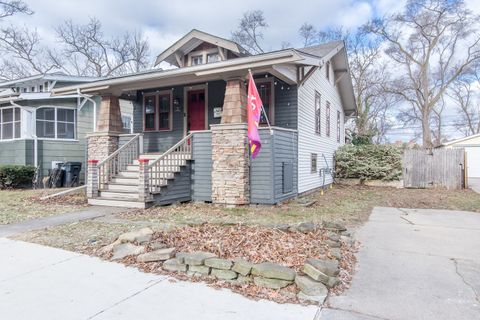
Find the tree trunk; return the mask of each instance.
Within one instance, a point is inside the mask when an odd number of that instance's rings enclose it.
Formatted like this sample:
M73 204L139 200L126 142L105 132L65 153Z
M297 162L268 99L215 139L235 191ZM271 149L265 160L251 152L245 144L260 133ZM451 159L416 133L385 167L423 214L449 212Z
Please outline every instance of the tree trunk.
M422 127L423 143L423 147L426 148L433 148L433 145L431 135L430 125L429 120L429 116L428 112L424 111L422 115Z

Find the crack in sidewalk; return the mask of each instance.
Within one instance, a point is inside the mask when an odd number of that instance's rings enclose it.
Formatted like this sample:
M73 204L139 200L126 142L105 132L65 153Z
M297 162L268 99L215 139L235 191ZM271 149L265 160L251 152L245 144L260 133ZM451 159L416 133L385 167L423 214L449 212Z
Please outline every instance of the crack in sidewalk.
M346 312L355 314L357 315L369 317L373 319L384 320L391 320L390 318L386 318L373 315L366 313L360 312L355 310L351 310L339 308L331 307L327 307L323 309L328 309L333 310ZM322 317L318 318L321 319L321 318ZM316 320L315 318L314 320Z
M87 320L93 319L105 312L113 308L130 299L146 291L147 290L163 281L167 280L169 278L167 277L160 279L141 289L113 304L99 311L86 319Z
M473 291L474 295L476 300L480 303L480 298L479 294L473 286L469 283L468 282L460 272L458 267L458 263L457 259L453 258L450 259L454 262L455 270L456 274L461 278L463 283Z

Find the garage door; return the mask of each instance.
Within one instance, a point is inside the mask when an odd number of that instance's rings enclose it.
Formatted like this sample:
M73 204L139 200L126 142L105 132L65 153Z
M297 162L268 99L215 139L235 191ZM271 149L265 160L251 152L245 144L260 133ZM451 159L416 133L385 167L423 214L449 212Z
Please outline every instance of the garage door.
M475 178L480 178L480 146L478 147L465 147L465 151L467 152L467 161L468 173L468 177Z

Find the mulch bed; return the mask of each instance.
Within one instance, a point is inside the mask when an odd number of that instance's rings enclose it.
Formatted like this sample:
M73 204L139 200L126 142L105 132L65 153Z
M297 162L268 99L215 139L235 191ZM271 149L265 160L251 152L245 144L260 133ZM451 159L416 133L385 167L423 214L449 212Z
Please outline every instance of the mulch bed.
M178 252L186 252L205 251L214 253L220 257L230 259L242 257L253 263L274 262L291 268L300 273L306 258L331 258L328 246L324 243L327 237L325 229L307 233L283 231L264 227L248 226L243 225L223 226L211 224L201 224L203 225L178 227L168 231L155 232L151 242L163 242L169 247L175 247ZM195 277L189 277L181 273L172 273L162 270L162 262L146 263L137 263L134 257L128 257L121 261L125 264L134 266L145 272L161 274L168 274L177 279L197 282L202 281L216 288L228 288L235 292L254 299L266 299L275 301L279 303L300 303L296 297L297 289L294 285L278 290L269 289L256 286L252 284L241 285L226 281L220 281L209 276ZM342 259L340 263L340 273L339 277L342 283L330 291L336 295L348 288L355 267L356 259L354 254L355 248L342 243ZM110 254L104 254L98 249L94 250L90 249L87 253L99 256L105 259L110 258Z

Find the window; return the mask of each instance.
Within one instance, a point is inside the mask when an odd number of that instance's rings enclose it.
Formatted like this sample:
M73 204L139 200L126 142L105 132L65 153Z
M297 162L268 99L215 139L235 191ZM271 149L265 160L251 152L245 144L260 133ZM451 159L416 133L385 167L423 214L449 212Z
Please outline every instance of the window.
M39 85L39 92L43 92L44 90L43 89L43 85Z
M315 91L315 133L320 134L321 134L321 96L319 92Z
M40 138L63 139L75 139L75 109L69 109L48 107L46 108L39 108L36 112L36 135Z
M313 153L311 155L311 173L316 173L317 171L317 154Z
M26 93L27 92L27 88L25 87L23 87L22 90L23 93Z
M132 124L132 116L128 115L122 115L122 129L125 131L130 133L131 132Z
M30 93L31 92L35 92L35 87L31 87Z
M272 118L273 116L273 111L272 113L273 106L272 99L271 82L261 82L256 84L259 95L262 101L265 112L268 115L270 124L273 124ZM265 118L265 114L261 111L260 118L260 124L265 124L267 123L267 119Z
M203 64L203 56L201 55L195 55L197 56L192 56L191 59L191 64L192 66L199 65Z
M150 96L146 96L144 99L144 123L145 123L144 127L145 131L149 131L156 130L156 98L155 94Z
M21 117L20 108L3 108L1 111L0 123L1 127L1 140L6 140L20 138L21 134Z
M220 61L220 58L218 53L209 53L211 54L207 54L207 63L211 63Z
M340 142L341 138L341 116L340 111L337 111L337 142Z
M152 131L171 130L171 119L172 115L171 98L171 92L166 92L157 94L145 96L144 101L144 131Z
M325 70L326 74L326 78L329 82L330 78L330 61L327 61L325 65L326 66Z
M169 130L170 128L170 97L169 93L164 95L160 95L159 98L159 125L158 130Z
M327 100L326 105L326 136L330 136L330 129L331 124L330 117L330 104Z

